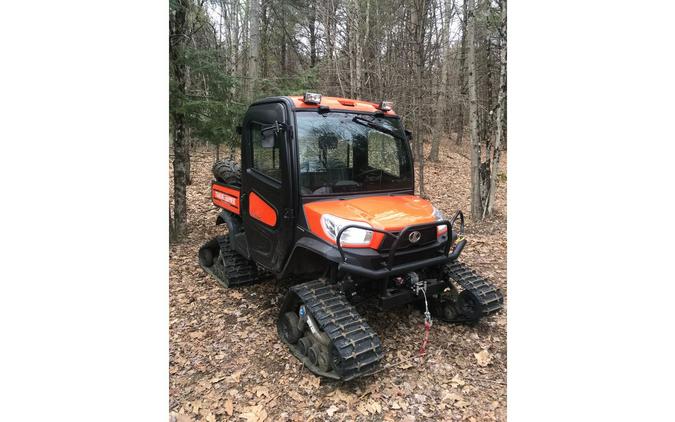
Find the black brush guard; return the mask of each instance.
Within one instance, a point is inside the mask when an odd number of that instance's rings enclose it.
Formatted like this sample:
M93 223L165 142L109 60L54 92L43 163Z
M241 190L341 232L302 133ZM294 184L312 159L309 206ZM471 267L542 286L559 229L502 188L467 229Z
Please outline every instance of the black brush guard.
M435 222L409 226L400 231L398 235L379 229L369 228L356 224L347 225L340 230L336 238L337 247L341 257L341 262L338 269L358 275L375 279L380 279L422 268L444 264L457 258L466 244L466 239L461 238L455 245L454 249L450 251L454 240L453 231L455 222L459 219L460 226L458 234L463 237L464 231L464 215L459 209L450 220L443 220ZM356 228L379 233L394 238L394 241L387 257L385 267L380 269L371 269L365 268L361 265L356 265L348 262L348 254L342 246L341 241L342 234L349 228ZM413 232L444 225L448 226L447 239L443 245L443 255L398 265L394 265L397 251L401 244L401 240Z

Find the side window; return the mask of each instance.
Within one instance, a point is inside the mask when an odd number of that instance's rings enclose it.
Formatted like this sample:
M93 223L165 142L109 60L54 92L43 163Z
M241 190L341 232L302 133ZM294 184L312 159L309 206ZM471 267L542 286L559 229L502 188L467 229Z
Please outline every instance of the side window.
M252 122L249 127L250 133L250 137L252 144L252 167L259 172L268 176L280 182L281 181L280 158L279 144L278 137L275 141L275 144L273 148L262 148L262 141L263 137L261 131L263 127L261 124Z
M400 141L390 135L371 129L368 133L368 165L373 168L382 170L396 177L400 177L400 161L399 157Z

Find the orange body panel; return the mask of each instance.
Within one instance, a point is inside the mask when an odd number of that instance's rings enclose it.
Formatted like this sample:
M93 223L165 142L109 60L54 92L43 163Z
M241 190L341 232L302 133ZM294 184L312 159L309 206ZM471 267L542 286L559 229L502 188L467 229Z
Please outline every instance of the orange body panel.
M212 186L212 202L217 206L236 214L240 214L240 193L238 190L231 188L222 186L214 183Z
M399 195L395 196L370 196L351 199L318 201L309 203L304 205L304 210L310 230L316 235L330 243L336 243L324 233L320 220L322 214L330 214L342 218L370 224L374 228L389 231L398 231L411 225L435 222L436 218L433 214L433 205L428 201L414 195ZM362 246L349 246L353 247L359 247L378 248L385 235L374 232L371 244Z
M368 112L373 113L379 111L378 104L366 101L349 99L336 97L328 97L322 96L320 105L330 107L331 110L340 110L362 112ZM307 104L303 102L303 96L296 97L288 97L294 101L294 106L299 109L315 109L319 107L319 105L311 104ZM387 116L396 116L396 113L392 110L383 113Z
M249 198L249 213L251 217L271 227L275 226L277 222L277 213L275 209L254 192L251 192Z

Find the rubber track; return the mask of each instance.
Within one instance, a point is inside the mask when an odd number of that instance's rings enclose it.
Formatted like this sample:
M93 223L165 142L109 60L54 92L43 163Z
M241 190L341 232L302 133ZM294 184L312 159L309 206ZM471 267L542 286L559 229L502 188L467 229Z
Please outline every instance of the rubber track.
M259 270L254 262L248 260L235 251L230 244L229 236L217 236L217 240L220 248L220 255L213 265L207 269L213 276L217 278L219 283L225 287L232 288L254 284L269 275L265 272Z
M340 379L349 380L365 375L373 371L383 357L383 353L380 339L342 294L338 292L330 285L322 281L312 281L291 287L311 313L323 331L328 335L342 359L343 364Z
M447 265L448 275L456 282L466 290L471 292L481 305L483 316L487 316L496 312L502 308L504 300L503 295L500 290L490 283L464 264L456 261Z

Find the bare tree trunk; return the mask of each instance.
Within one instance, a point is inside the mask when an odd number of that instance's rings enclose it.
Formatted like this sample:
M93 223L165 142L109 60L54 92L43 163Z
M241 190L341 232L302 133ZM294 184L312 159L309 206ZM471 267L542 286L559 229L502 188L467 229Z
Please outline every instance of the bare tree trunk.
M233 49L234 67L238 76L243 74L243 61L240 56L241 51L240 50L243 40L241 35L242 29L245 25L242 25L239 10L240 8L238 0L235 0L232 6L233 10L232 15L234 19L233 20L232 31L233 29L233 43L232 47Z
M480 167L481 163L481 147L478 130L477 94L476 87L476 60L474 40L475 30L474 0L467 0L467 36L468 58L468 77L469 99L469 113L471 148L471 212L474 220L480 220L482 216L481 185Z
M456 123L456 128L455 132L457 132L456 145L462 144L464 131L464 112L467 93L465 73L466 73L466 55L467 33L467 4L469 0L464 0L463 4L462 31L462 36L460 52L459 77L459 87L460 97L457 105L458 107L458 115Z
M188 164L189 158L184 115L182 111L172 108L171 113L174 131L173 141L174 157L173 163L174 183L174 211L173 219L174 229L172 233L178 239L185 234L187 226L187 203L186 192ZM179 96L185 96L186 80L186 66L182 58L186 42L187 25L185 0L180 0L176 2L175 10L170 17L170 58L171 68L176 86L175 88Z
M432 137L432 142L429 160L436 163L439 159L439 148L442 135L443 137L445 117L447 112L446 107L447 103L448 83L448 64L450 57L450 47L448 37L451 10L450 1L445 1L445 10L443 18L442 35L441 34L442 46L442 55L441 78L435 110L436 112Z
M260 13L261 19L261 39L260 43L261 47L260 56L260 76L266 79L269 75L269 58L270 54L269 29L269 17L268 13L269 9L269 4L265 1Z
M287 40L286 36L282 36L281 51L281 61L282 73L285 75L288 71L288 53ZM281 20L282 32L286 32L286 8L285 1L283 0L280 2L281 12Z
M356 51L358 47L358 28L355 23L357 20L357 16L358 5L356 0L350 0L348 4L348 9L346 27L349 64L349 90L350 99L356 97L357 67Z
M191 169L190 154L192 147L192 143L191 128L186 126L185 131L185 140L184 142L186 151L185 154L186 181L186 185L192 185L191 174ZM191 68L186 65L185 70L184 82L185 80L184 89L184 93L191 92L191 82L192 78L191 73ZM187 43L183 45L187 47Z
M185 164L186 172L186 185L192 185L191 162L191 151L193 147L193 142L191 134L191 130L188 126L186 129L185 144L185 150L186 150L185 154L186 160L185 159L186 166Z
M177 240L177 235L176 237L174 223L171 211L171 209L169 206L169 238L170 242Z
M310 66L311 68L315 67L317 59L317 51L316 47L317 41L316 25L317 15L317 7L316 0L310 0L310 8L311 10L309 18L309 31L310 53Z
M250 38L249 67L248 74L250 81L246 88L248 88L247 97L251 100L253 100L256 93L256 87L259 76L258 67L260 43L260 0L250 0L249 24L250 28Z
M414 95L415 102L414 109L415 125L418 167L419 167L419 195L425 198L424 167L424 160L422 128L422 113L421 109L423 102L423 87L422 83L424 66L425 51L424 47L425 23L427 7L428 5L427 0L415 0L416 9L412 13L412 22L415 33L416 63L415 70L415 84L418 92Z
M507 0L500 0L501 16L500 41L500 75L495 127L496 131L494 148L491 162L489 197L487 207L487 215L492 216L494 212L494 206L496 194L496 180L498 176L500 156L504 137L503 124L505 120L506 97L507 93L506 87L507 53L507 11L506 13Z

